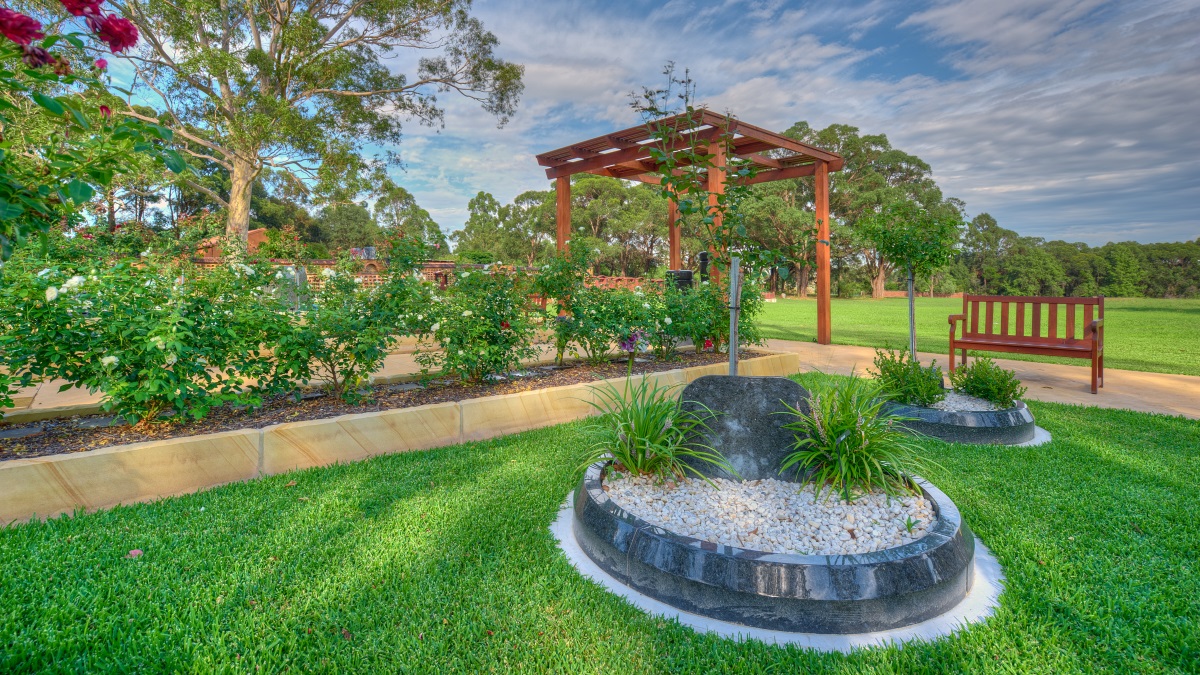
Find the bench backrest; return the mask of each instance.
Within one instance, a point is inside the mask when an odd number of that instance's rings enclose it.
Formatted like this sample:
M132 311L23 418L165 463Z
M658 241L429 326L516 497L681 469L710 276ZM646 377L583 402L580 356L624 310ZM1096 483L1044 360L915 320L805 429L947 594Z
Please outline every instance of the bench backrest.
M992 337L1033 344L1058 344L1083 340L1087 329L1094 319L1104 319L1104 297L981 296L963 295L963 337Z

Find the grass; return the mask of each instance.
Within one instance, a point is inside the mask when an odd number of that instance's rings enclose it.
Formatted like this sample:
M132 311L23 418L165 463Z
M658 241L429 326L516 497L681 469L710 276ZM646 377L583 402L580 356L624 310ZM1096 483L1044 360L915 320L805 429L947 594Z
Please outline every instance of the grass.
M734 672L933 673L1195 672L1200 660L1200 456L1200 424L1179 418L1033 402L1029 405L1056 441L1040 448L987 448L929 443L928 454L942 466L928 476L957 502L971 526L1002 562L1007 581L999 612L985 623L938 642L833 655L715 638L645 614L579 576L557 549L547 528L573 485L584 433L578 422L490 441L288 474L153 503L0 529L0 672L278 672ZM126 559L135 547L145 555Z
M1129 298L1105 298L1105 368L1192 375L1200 374L1200 300L1180 300ZM908 344L907 299L834 299L831 306L833 343L879 347L887 345L906 348ZM766 303L761 323L765 337L814 342L816 335L816 305L814 300L782 299L775 303ZM917 298L916 309L918 349L942 355L938 362L945 365L948 358L948 316L962 312L962 300L953 298ZM993 354L996 358L1087 365L1086 360L1016 354ZM1082 312L1076 320L1082 322Z

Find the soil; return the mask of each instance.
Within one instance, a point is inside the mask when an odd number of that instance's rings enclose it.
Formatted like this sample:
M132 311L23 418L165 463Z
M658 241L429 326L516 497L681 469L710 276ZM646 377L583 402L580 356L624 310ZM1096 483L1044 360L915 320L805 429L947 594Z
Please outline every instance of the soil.
M329 418L343 415L405 408L582 383L625 376L628 364L622 359L618 362L595 365L569 362L565 367L533 366L496 381L474 385L432 376L421 382L375 385L367 402L355 406L323 392L311 392L298 402L293 396L282 396L266 400L261 408L239 410L228 406L212 410L203 420L182 422L166 420L149 425L134 426L122 423L109 415L78 416L18 424L0 424L0 461L86 451L116 445L245 429L257 429L275 424ZM641 374L725 362L728 355L708 352L699 354L689 351L678 353L673 360L658 360L647 354L634 364L633 374ZM753 358L756 353L743 350L741 358Z

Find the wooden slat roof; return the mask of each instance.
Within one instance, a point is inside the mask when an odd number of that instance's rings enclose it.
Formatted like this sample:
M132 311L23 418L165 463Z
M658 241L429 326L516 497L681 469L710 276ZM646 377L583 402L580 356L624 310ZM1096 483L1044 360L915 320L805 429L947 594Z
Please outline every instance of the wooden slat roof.
M732 153L753 163L758 172L750 182L756 183L812 175L818 160L828 161L830 171L839 171L843 166L843 159L836 154L708 110L698 110L690 117L679 115L597 137L536 155L539 164L546 167L547 178L554 178L586 172L626 179L657 182L654 177L645 175L657 170L650 151L655 142L650 131L651 126L669 125L677 129L677 139L672 147L684 148L694 140L710 141L728 132L732 137Z

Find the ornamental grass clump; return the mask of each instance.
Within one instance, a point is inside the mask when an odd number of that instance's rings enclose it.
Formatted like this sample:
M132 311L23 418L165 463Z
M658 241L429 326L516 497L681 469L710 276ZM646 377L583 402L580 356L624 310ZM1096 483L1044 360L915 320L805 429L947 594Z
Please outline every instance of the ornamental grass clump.
M886 399L878 382L855 376L841 382L819 381L812 384L809 413L787 405L789 411L782 413L793 419L782 427L794 432L793 452L785 457L779 473L794 470L804 485L812 484L818 497L826 489L825 498L836 492L848 503L860 496L879 489L889 495L915 492L913 477L926 465L919 457L920 449L918 438L905 431L900 424L908 418L882 412Z
M987 357L978 357L968 365L960 367L949 375L955 389L965 394L986 400L1003 409L1011 408L1020 397L1024 396L1027 390L1020 382L1013 371L1002 368Z
M885 394L895 401L908 405L927 407L944 399L943 372L934 360L928 368L923 366L909 352L884 348L877 349L874 363L879 381Z
M688 461L706 463L737 475L724 456L709 446L695 440L709 429L706 423L717 414L706 408L696 411L687 410L677 398L670 395L673 387L660 387L643 378L636 386L627 379L622 391L609 383L592 389L597 400L589 403L601 413L587 428L593 442L583 456L583 467L602 461L610 462L609 471L656 477L662 481L684 478L689 472L712 483Z

